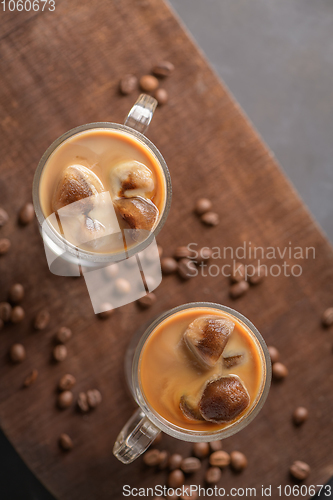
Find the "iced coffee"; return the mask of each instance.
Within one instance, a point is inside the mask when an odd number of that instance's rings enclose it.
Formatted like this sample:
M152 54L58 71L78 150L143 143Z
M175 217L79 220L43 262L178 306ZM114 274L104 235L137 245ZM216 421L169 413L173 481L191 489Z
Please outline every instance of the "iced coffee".
M218 308L197 306L180 310L170 315L157 325L147 339L142 349L139 362L139 378L142 394L148 406L170 424L182 429L212 432L230 427L248 415L256 405L262 392L266 375L264 354L260 343L249 327L240 319L232 314Z

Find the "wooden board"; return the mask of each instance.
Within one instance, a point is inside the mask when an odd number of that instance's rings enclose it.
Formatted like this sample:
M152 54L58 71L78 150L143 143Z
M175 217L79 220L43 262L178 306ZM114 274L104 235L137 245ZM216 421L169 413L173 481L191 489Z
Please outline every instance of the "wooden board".
M332 306L333 286L333 251L265 146L168 8L161 0L102 0L98 2L57 0L55 12L5 14L2 18L0 49L1 160L0 203L10 214L10 221L0 232L12 241L11 253L0 259L1 300L5 300L8 287L14 282L22 282L28 292L25 300L26 320L17 326L9 325L1 332L0 353L0 419L2 428L25 461L36 475L59 500L83 500L120 498L124 483L136 487L165 483L166 472L154 473L144 467L141 459L129 466L122 465L112 455L113 443L120 429L135 408L124 383L123 358L128 344L137 327L169 308L190 301L207 300L233 306L252 320L268 342L278 347L291 374L283 384L273 386L264 410L248 428L225 442L225 450L241 449L249 459L249 468L240 476L225 469L222 480L224 488L273 486L272 498L277 498L276 485L289 483L288 467L297 458L311 464L312 472L306 484L321 484L333 474L332 437L333 426L332 369L332 331L324 331L320 325L320 316L325 307ZM152 309L142 312L135 303L124 307L103 323L94 316L83 279L63 278L51 275L45 262L43 246L36 223L25 228L17 226L17 212L23 202L30 200L33 175L41 154L55 138L72 127L92 121L122 121L137 96L119 97L118 78L127 73L145 74L160 59L169 59L177 66L174 75L164 83L170 94L170 103L156 112L148 135L164 155L171 172L174 192L171 213L157 240L170 255L176 246L195 242L200 245L236 247L251 240L253 246L286 246L315 247L316 258L302 261L303 273L299 278L271 277L236 302L230 301L228 278L199 277L190 282L181 282L175 277L165 278L157 290L158 302ZM103 394L103 404L93 413L82 417L72 409L61 412L55 408L55 388L59 377L68 371L78 378L74 393L97 386ZM63 324L73 329L75 335L68 345L69 358L58 366L50 363L53 333ZM211 198L222 222L214 229L204 227L193 213L193 204L200 195ZM12 342L23 342L27 350L27 360L19 366L12 366L6 357ZM52 317L50 325L45 332L36 333L30 324L41 307L49 307ZM294 429L291 423L291 412L299 404L309 407L310 417L304 428ZM160 446L190 455L191 446L165 436ZM64 431L73 437L75 449L66 455L58 449L57 438ZM38 382L28 390L21 390L22 380L34 367L40 371ZM299 264L298 259L286 257L289 265ZM201 471L193 480L203 476Z

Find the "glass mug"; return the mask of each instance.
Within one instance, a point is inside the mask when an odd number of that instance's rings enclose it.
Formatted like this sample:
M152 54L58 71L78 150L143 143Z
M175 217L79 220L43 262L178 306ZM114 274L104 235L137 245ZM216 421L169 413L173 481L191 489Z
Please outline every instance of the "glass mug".
M139 407L120 432L114 445L113 452L117 459L126 464L131 463L145 451L161 431L183 441L198 442L207 442L226 438L241 430L251 422L260 411L268 395L271 381L271 361L265 341L252 323L240 313L228 307L213 303L203 302L185 304L172 309L159 316L142 334L142 330L135 335L127 351L125 359L125 376L132 395ZM176 313L190 308L207 308L216 309L230 314L247 327L247 332L251 335L260 356L262 367L262 375L261 384L257 396L249 409L235 422L224 428L212 431L195 431L179 427L166 420L153 409L147 402L140 385L140 359L142 351L148 338L162 321Z
M144 250L152 243L156 244L155 237L164 225L170 208L172 191L169 171L164 159L154 144L143 135L147 130L158 102L152 97L142 93L127 116L124 125L106 122L91 123L74 128L61 136L46 150L39 163L35 173L33 184L33 203L43 239L46 255L51 273L68 276L80 276L80 269L98 269L116 262L120 262L133 256ZM69 138L82 132L90 129L111 129L129 134L145 147L155 159L161 168L165 191L164 196L165 201L163 210L160 214L158 222L151 232L147 231L145 238L133 246L118 252L100 253L81 249L67 241L44 216L41 206L40 195L40 184L43 171L48 160L57 147Z

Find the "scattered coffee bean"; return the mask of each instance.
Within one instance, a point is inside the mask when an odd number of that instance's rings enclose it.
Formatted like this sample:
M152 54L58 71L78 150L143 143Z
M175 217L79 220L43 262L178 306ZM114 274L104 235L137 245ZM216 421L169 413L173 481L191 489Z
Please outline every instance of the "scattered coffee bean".
M11 322L16 324L17 323L22 322L25 317L25 313L22 307L20 306L16 306L12 308L11 315Z
M137 302L141 308L145 309L150 307L155 304L156 300L156 296L155 294L151 292L142 297L137 300Z
M38 376L38 371L35 369L33 369L31 373L26 377L23 383L23 387L27 388L34 384Z
M83 392L80 392L77 401L77 405L79 409L82 413L85 413L89 411L89 407L87 399L87 395Z
M214 440L216 441L212 441L209 443L211 451L213 452L222 450L222 441L220 440Z
M197 442L199 443L194 443L193 448L193 455L198 458L201 459L209 455L210 451L210 448L209 443L203 442Z
M222 450L214 452L210 456L209 461L209 465L218 467L223 468L229 465L230 463L230 455L226 452Z
M66 359L67 355L67 349L64 344L60 344L56 346L55 346L53 350L53 359L58 362L60 362Z
M45 309L41 309L37 314L34 320L34 328L37 330L41 330L45 329L48 325L50 320L50 313Z
M136 76L132 74L126 74L120 81L119 87L121 94L126 95L133 93L138 87L138 80Z
M155 91L154 96L160 106L165 105L168 101L168 92L163 88L159 88Z
M210 211L205 213L201 216L201 221L205 224L209 226L217 226L219 223L219 217L217 213Z
M2 227L8 222L9 218L9 217L6 211L2 208L0 208L0 227Z
M3 321L3 322L7 322L10 320L11 316L12 307L11 306L8 302L1 302L0 305L0 319L4 320Z
M74 376L70 374L65 374L60 380L58 384L58 389L61 391L67 391L71 389L72 389L76 382L76 380Z
M154 467L160 464L160 451L156 449L148 449L143 456L143 460L144 464L150 467Z
M156 77L151 75L145 75L141 77L139 82L140 84L141 89L146 92L151 92L155 91L158 87L159 83Z
M184 473L179 469L176 469L171 472L170 473L168 477L168 486L173 489L181 487L184 483L185 479Z
M240 282L233 284L230 288L230 297L234 299L236 299L242 296L248 291L249 287L249 286L248 282L244 281L240 281Z
M24 296L24 288L21 284L17 283L18 284L15 284L10 287L8 295L9 301L15 304L19 303L23 300Z
M72 330L67 327L61 327L56 334L55 337L56 342L61 343L66 343L72 336Z
M179 260L177 270L179 275L183 280L187 280L195 276L197 273L194 262L186 258L182 258L184 259Z
M72 449L73 447L73 442L69 435L64 433L60 435L59 440L59 445L64 451L68 451Z
M248 279L248 280L251 285L256 285L261 283L265 277L265 275L263 271L258 267L256 267L254 271L254 274L250 276L249 274Z
M326 327L333 325L333 307L329 307L331 308L326 309L323 314L322 317L322 324Z
M195 205L195 213L200 216L212 210L212 203L209 199L205 198L201 198L199 199L198 199Z
M4 325L4 321L0 318L0 331L3 329Z
M172 454L169 459L168 468L169 466L170 471L172 471L180 468L183 459L182 455L175 453L177 454Z
M182 460L181 467L180 467L183 472L187 474L190 474L195 472L201 468L201 463L199 459L194 457L189 457Z
M34 208L32 203L27 203L20 209L19 214L19 221L22 225L26 225L30 223L34 218L35 213L34 212Z
M162 272L164 275L168 275L174 273L177 269L177 263L175 259L168 257L166 257L161 259L161 268Z
M288 374L288 370L285 365L279 362L277 362L273 364L272 369L272 374L274 379L278 381L279 381L285 378Z
M26 352L25 348L22 344L16 343L11 346L9 353L10 358L13 363L20 363L24 361L26 357Z
M117 292L118 293L122 295L128 294L131 290L131 286L129 281L123 278L118 278L115 282L115 289Z
M57 404L60 409L65 409L71 406L71 405L73 401L73 394L71 391L67 390L65 390L58 395L57 400Z
M280 358L280 354L277 348L273 346L268 346L268 350L271 360L272 364L277 362Z
M190 259L194 256L193 251L192 251L186 246L179 246L181 247L177 247L174 253L174 258L177 260L184 258L188 258Z
M230 462L231 466L235 471L239 472L243 470L247 467L248 463L246 456L242 453L238 451L232 451L230 455Z
M170 75L174 70L174 66L171 62L167 61L161 61L153 67L152 72L155 76L162 77L166 77Z
M180 500L197 500L198 496L198 493L193 487L192 490L190 486L185 486L184 489L184 491L180 497Z
M246 272L244 264L237 262L232 266L232 270L230 278L231 278L231 281L237 283L245 280Z
M205 480L207 484L217 484L220 479L221 479L222 473L220 468L218 467L211 467L209 468L208 468L205 474Z
M169 453L166 451L164 450L160 452L160 461L158 465L158 469L160 470L164 470L168 467L169 457Z
M106 309L105 310L97 314L98 317L103 320L108 318L111 317L114 312L114 310L113 306L109 303L103 303L101 307L102 309ZM125 279L124 281L126 281Z
M295 425L298 426L302 425L308 418L308 414L309 414L308 410L304 407L299 407L294 410L292 418Z
M11 246L11 243L9 239L5 238L1 238L0 241L0 255L5 255L9 250Z
M94 390L88 390L87 393L87 401L90 408L93 409L97 407L102 401L102 397L101 392L96 389L92 389Z
M198 264L202 264L200 263L204 262L208 261L211 257L213 253L211 249L207 247L204 247L199 250L198 251L198 256L193 260Z
M302 481L306 479L309 475L311 470L309 466L309 465L304 462L300 461L295 461L291 466L289 470L290 470L290 474L296 479Z

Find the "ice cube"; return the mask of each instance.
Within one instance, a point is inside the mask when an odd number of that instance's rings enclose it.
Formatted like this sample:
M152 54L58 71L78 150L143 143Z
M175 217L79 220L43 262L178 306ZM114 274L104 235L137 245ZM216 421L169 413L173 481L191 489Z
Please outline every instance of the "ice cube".
M235 375L227 375L207 382L206 386L199 402L199 412L205 420L217 423L227 423L232 421L237 417L249 406L250 398L248 393L243 383L239 377Z
M151 231L155 225L158 218L159 212L156 206L152 202L141 197L135 197L131 198L120 198L114 201L115 207L118 211L120 215L127 223L131 229L139 229Z
M151 198L155 187L153 175L150 169L143 164L134 160L129 161L123 161L111 169L110 176L110 181L113 198L122 197L130 198L140 196L146 198Z
M200 362L207 368L213 367L219 359L235 326L233 322L227 319L212 317L201 317L196 319L189 325L184 334L184 339L185 343L189 349Z
M181 396L181 397L179 406L182 412L188 419L192 420L196 420L200 421L204 420L199 411L198 404L198 403L193 396L185 395Z
M59 181L54 193L52 201L52 207L53 211L57 211L63 207L100 193L104 190L103 184L94 172L80 164L69 166L64 170ZM78 213L87 213L92 209L92 204L87 200L81 207L78 203L77 208Z
M223 362L224 366L228 369L230 369L243 363L245 358L245 357L244 353L236 354L231 353L227 353L223 355Z

